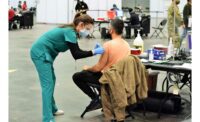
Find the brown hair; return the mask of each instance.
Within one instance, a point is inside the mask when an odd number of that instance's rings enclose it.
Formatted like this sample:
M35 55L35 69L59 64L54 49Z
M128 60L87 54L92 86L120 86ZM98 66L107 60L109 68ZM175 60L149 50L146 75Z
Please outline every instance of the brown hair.
M92 24L93 25L94 24L94 20L88 15L86 14L82 14L84 13L80 12L76 14L72 23L68 24L67 24L60 26L61 28L70 27L74 28L80 23L78 22L83 22L85 24Z

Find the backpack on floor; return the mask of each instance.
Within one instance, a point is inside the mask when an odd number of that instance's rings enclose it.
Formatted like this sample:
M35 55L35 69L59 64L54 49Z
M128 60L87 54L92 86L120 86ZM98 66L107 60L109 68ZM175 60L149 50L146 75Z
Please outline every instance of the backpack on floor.
M159 112L160 106L162 102L162 107L161 112L164 113L172 114L176 114L182 110L181 101L181 96L179 95L175 95L171 93L162 92L158 91L148 91L148 98L144 100L145 107L147 111L155 112ZM141 109L143 108L142 104L138 104L136 109ZM165 101L165 102L162 101L166 100Z

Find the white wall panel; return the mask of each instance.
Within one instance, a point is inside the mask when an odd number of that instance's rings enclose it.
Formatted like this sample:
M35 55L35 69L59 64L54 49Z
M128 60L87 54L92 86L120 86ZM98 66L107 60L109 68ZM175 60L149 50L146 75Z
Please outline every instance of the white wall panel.
M129 7L133 9L134 11L136 5L137 6L142 6L142 8L145 12L146 11L148 10L145 8L150 8L150 0L122 0L122 6L125 7Z
M181 2L179 6L178 4L180 12L183 13L183 11L184 7L187 2L187 0L181 0Z
M62 1L64 0L57 0L57 22L55 23L65 23L65 25L68 21L68 7L67 9L68 0Z
M18 0L9 0L8 3L10 7L13 6L11 7L17 8L18 4Z
M68 17L68 23L73 21L73 20L75 13L75 7L73 6L74 0L65 0L69 2L68 3L66 7L68 8L68 15L69 19Z
M165 13L162 13L158 14L158 17L167 17L167 12L168 8L171 4L171 1L173 0L150 0L150 11L161 11ZM179 7L180 13L184 12L183 11L184 6L187 2L187 0L181 0L180 4L178 5ZM152 17L156 17L156 14L154 13L151 14Z
M46 17L46 13L47 11L46 7L47 3L46 5L47 0L43 0L39 1L39 2L37 6L37 10L36 13L37 11L36 16L37 14L36 18L36 21L42 23L47 23Z
M99 15L99 17L106 17L106 11L104 10L108 10L108 1L110 0L99 0L99 7L98 5L100 12L98 13Z
M99 12L97 11L99 8L99 0L83 0L88 4L89 10L90 10L92 11L88 11L87 14L91 16L93 18L97 18L99 14Z
M121 10L122 5L122 1L120 0L108 0L108 3L107 8L110 9L113 7L113 4L116 4L118 8L120 8Z
M59 23L63 24L64 23L68 23L72 21L74 17L75 13L75 9L76 1L72 0L40 0L37 7L37 22L42 23L40 22L51 23ZM106 17L106 11L104 10L108 10L111 9L113 4L115 3L120 9L121 7L121 0L84 0L87 4L89 8L90 11L88 13L90 16L96 19L98 17ZM95 10L100 10L99 12L97 11L92 11ZM105 11L100 11L103 10Z
M56 8L57 4L57 0L47 0L46 5L46 21L49 23L57 23L57 6Z
M165 5L165 0L150 0L150 8L151 14L150 12L151 17L162 17L163 19L164 15L164 11L165 13L164 9ZM157 10L158 13L156 13ZM160 13L161 12L163 13Z
M36 5L36 1L38 0L26 0L27 4L28 9L29 8L37 6ZM17 8L18 4L18 1L21 1L19 0L8 0L10 6L15 7L13 8ZM22 2L22 4L24 0L21 0Z
M27 4L27 6L28 8L33 7L37 6L36 5L36 1L38 0L26 0ZM25 0L20 0L23 1Z

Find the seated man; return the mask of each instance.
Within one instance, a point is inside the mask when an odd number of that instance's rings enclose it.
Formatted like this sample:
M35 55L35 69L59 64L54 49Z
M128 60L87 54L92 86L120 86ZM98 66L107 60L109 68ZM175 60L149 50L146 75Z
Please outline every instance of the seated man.
M10 10L9 8L8 15L8 20L11 21L12 21L15 15L15 11L11 8Z
M117 62L130 54L130 47L128 43L123 39L122 40L122 36L124 25L123 21L119 19L115 19L111 21L110 26L109 33L111 34L112 38L112 40L105 43L104 42L104 46L105 52L101 56L98 63L95 65L91 67L87 66L84 66L83 71L75 73L73 76L73 79L76 85L87 95L93 100L97 97L93 92L91 88L89 87L87 83L97 84L101 84L99 82L99 80L102 75L102 71L104 71Z
M12 8L10 10L9 8L8 14L9 28L10 31L12 28L12 23L14 22L15 12Z

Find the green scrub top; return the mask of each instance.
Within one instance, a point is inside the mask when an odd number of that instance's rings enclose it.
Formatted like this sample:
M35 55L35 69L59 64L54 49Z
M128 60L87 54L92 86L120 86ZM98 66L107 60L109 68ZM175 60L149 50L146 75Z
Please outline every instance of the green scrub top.
M56 57L59 53L60 52L64 52L68 50L69 49L67 43L67 42L76 43L77 43L77 36L76 32L73 28L69 27L65 28L61 28L57 27L47 32L41 36L38 40L33 43L31 50L31 57L34 58L38 58L42 56L45 56L45 59L48 61L53 62Z

